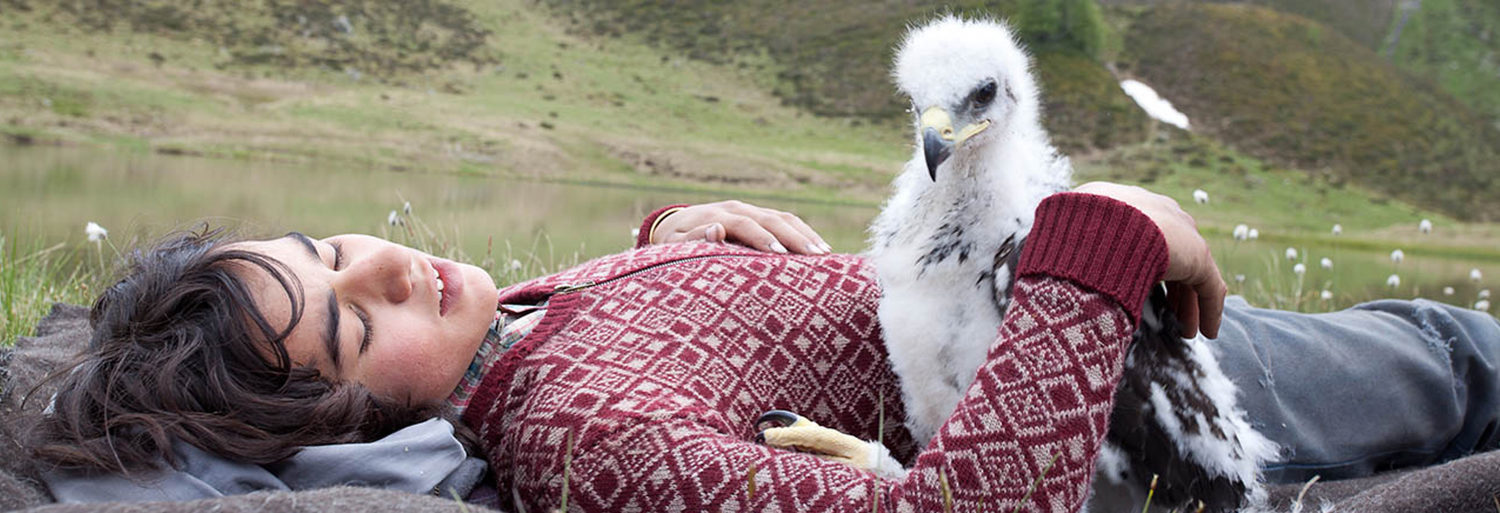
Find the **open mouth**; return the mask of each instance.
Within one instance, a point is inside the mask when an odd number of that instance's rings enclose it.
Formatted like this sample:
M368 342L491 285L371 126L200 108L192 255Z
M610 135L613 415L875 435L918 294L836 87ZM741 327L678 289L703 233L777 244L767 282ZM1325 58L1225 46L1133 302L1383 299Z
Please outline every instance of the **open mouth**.
M463 286L460 269L453 262L436 258L430 258L429 263L435 272L435 289L438 293L439 297L438 303L440 316L446 316L451 306L461 294Z

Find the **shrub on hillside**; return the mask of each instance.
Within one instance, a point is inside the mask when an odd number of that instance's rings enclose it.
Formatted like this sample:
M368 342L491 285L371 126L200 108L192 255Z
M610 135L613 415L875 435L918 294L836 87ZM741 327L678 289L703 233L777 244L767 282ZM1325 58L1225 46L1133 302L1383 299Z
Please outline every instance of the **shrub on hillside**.
M53 15L71 17L83 26L100 30L122 29L173 37L202 39L222 47L233 63L302 67L323 67L379 77L438 68L452 62L493 62L493 53L486 48L490 31L481 26L468 9L443 0L202 0L188 2L168 0L7 0L26 4L31 9L50 8Z

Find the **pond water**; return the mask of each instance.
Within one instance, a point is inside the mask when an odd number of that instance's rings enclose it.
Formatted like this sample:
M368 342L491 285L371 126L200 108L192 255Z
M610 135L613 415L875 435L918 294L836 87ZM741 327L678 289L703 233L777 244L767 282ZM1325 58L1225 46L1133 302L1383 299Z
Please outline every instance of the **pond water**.
M316 236L348 232L374 233L395 239L435 241L447 255L498 262L490 268L503 283L579 260L623 250L632 244L631 231L645 214L662 205L728 199L728 194L521 181L487 176L388 171L357 168L197 158L69 147L25 147L0 145L0 233L61 244L75 252L95 251L82 230L87 222L96 222L110 230L110 240L123 251L132 241L151 240L171 230L208 224L238 227L249 233L274 236L294 229ZM1317 311L1382 297L1426 297L1455 304L1473 305L1480 290L1500 282L1500 261L1408 255L1400 265L1392 264L1388 251L1359 251L1331 244L1296 248L1308 271L1299 281L1283 254L1286 246L1262 241L1236 242L1226 235L1209 240L1232 288L1258 304ZM751 202L798 213L840 251L856 252L863 248L864 228L877 211L875 206L818 204L771 198L751 198ZM414 216L405 228L387 225L388 215L410 201ZM1394 272L1402 277L1400 287L1386 287L1386 278ZM1468 279L1471 269L1479 269L1485 279L1477 283ZM1333 270L1324 270L1318 263L1324 256L1334 261ZM1317 296L1326 288L1335 298L1325 302ZM1443 295L1444 287L1453 287L1453 296ZM522 265L511 272L511 259Z

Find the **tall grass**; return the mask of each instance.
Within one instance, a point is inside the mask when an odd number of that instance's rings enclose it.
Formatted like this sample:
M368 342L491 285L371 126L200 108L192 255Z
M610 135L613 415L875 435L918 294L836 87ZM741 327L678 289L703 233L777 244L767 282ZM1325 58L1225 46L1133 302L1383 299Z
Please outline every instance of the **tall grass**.
M18 336L31 336L36 325L50 310L55 302L89 305L111 277L120 253L108 242L73 245L66 243L49 244L40 237L18 236L0 230L0 347L10 347ZM585 253L581 247L572 250L555 247L550 238L542 234L520 246L507 240L489 244L483 255L469 255L455 242L461 239L456 231L433 229L410 209L395 210L392 217L395 222L374 232L381 237L440 257L480 266L502 287L533 277L553 273L580 263Z
M47 245L41 240L0 232L0 348L13 345L17 337L32 335L34 327L56 302L87 304L92 298L91 290L105 273L95 264L86 263L83 258L70 258L68 248L62 243Z

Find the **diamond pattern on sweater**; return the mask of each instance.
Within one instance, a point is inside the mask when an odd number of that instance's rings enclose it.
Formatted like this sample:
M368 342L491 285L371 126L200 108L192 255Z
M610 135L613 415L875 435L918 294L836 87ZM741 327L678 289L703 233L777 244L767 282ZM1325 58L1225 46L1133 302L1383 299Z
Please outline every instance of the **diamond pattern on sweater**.
M1081 505L1104 428L1131 322L1113 300L1054 277L1025 277L1016 284L1015 301L985 364L958 410L919 457L906 481L876 482L874 475L808 456L752 444L753 419L768 408L794 410L826 426L874 440L883 399L886 442L900 458L911 458L915 449L901 424L899 390L886 358L875 313L879 294L871 268L856 257L713 256L691 245L658 246L590 263L559 276L509 290L549 290L554 284L586 278L602 281L597 287L554 299L543 322L556 324L545 338L518 343L524 357L489 404L470 403L471 413L483 409L476 425L505 495L513 486L529 511L550 510L560 494L565 440L575 437L569 507L579 511L869 511L875 488L881 486L882 511L940 511L939 468L954 486L955 511L973 511L981 499L989 510L1010 511L1053 457L1059 455L1022 511L1071 511ZM748 498L745 479L751 465L756 466L757 495ZM629 275L610 282L611 272Z

